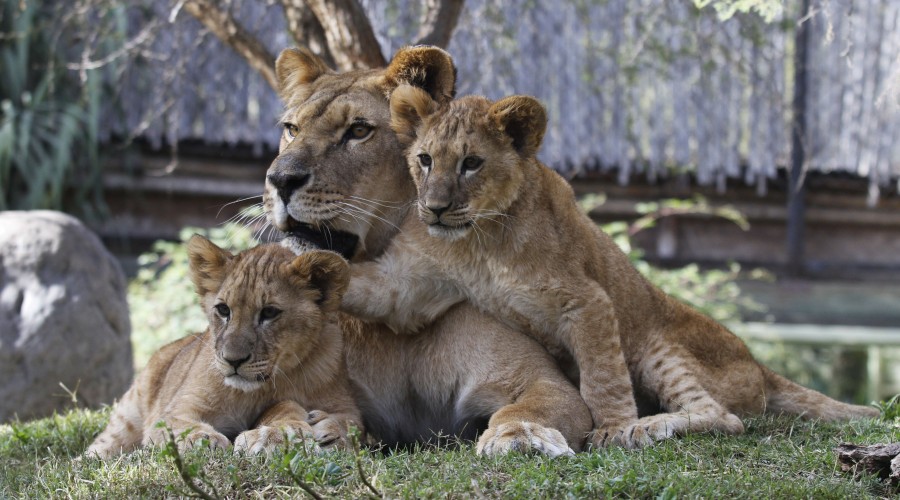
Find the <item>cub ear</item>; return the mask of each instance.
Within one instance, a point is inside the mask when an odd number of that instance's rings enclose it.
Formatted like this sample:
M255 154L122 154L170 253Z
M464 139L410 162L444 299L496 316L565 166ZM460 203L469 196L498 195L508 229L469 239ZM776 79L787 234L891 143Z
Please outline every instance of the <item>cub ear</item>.
M396 53L385 72L385 82L391 90L404 83L420 88L429 94L431 98L441 104L451 101L455 93L456 68L450 55L442 49L431 46L403 47Z
M187 243L189 262L190 276L197 292L201 297L207 294L218 290L225 278L225 267L232 254L220 248L206 238L198 234L194 234Z
M407 84L402 84L392 93L390 101L391 113L391 127L396 132L401 143L408 144L416 138L416 130L424 118L432 114L437 108L437 104L428 93L421 89Z
M341 303L342 297L348 286L350 277L350 268L346 260L338 254L330 251L311 251L300 255L293 260L290 265L295 275L308 281L312 287L320 291L321 296L318 302L326 312L337 310Z
M304 85L315 81L318 77L331 71L324 61L314 54L309 49L302 47L284 49L278 57L275 64L278 83L278 93L283 99L292 94L294 89L299 85Z
M536 99L529 96L511 96L500 100L493 104L489 110L489 117L503 133L512 138L513 147L524 157L530 157L536 154L541 144L547 123L547 116L544 106Z

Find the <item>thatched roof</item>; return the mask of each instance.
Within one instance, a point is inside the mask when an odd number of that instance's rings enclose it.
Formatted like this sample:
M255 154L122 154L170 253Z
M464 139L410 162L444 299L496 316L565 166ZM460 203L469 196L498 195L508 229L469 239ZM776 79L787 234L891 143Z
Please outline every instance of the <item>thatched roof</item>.
M496 98L513 93L536 95L547 105L551 119L541 157L567 174L615 167L623 180L638 171L654 178L674 168L693 170L700 183L723 183L731 176L762 185L785 163L790 145L789 121L794 25L791 21L766 23L751 14L720 22L713 11L697 11L690 1L629 0L544 2L468 0L449 48L459 67L459 95L474 93ZM276 121L282 109L273 91L239 56L224 46L185 12L174 14L169 0L141 0L150 10L131 10L131 32L137 34L152 18L160 21L152 46L124 72L124 115L111 105L105 131L120 135L137 132L158 145L194 137L209 141L275 146L279 135ZM900 110L896 88L900 75L900 2L830 0L809 21L812 27L808 94L810 133L808 148L812 169L853 172L882 184L900 176ZM386 55L412 40L417 30L419 1L363 1ZM277 2L233 0L232 11L274 53L292 44Z

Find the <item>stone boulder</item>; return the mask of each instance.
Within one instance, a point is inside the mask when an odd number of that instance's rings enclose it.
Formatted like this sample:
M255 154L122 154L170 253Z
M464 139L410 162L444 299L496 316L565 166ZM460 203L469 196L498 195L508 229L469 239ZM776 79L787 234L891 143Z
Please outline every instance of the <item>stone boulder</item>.
M75 392L79 405L94 407L123 395L134 375L125 276L118 262L105 248L98 237L71 216L51 211L0 211L0 382L0 423L17 417L23 420L49 415L55 410L71 407L71 398L60 384Z

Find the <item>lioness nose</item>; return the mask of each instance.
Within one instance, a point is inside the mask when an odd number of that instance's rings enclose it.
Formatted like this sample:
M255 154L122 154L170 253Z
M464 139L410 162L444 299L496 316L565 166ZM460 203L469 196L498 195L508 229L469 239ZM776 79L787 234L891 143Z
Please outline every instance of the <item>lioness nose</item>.
M306 173L284 173L276 172L267 175L268 182L272 184L285 205L289 204L290 198L293 192L307 184L311 176Z
M224 360L236 370L244 363L250 359L251 355L247 355L246 357L239 359L235 359L223 358Z

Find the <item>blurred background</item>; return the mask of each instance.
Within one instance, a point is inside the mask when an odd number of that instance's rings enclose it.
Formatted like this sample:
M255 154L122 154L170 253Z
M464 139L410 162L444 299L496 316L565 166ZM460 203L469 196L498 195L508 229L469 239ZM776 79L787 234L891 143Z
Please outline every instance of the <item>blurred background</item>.
M239 247L272 238L255 210L265 170L277 152L282 107L274 91L274 59L282 48L304 44L339 70L381 66L403 45L427 42L447 48L458 65L458 95L482 94L494 99L515 93L536 95L548 108L550 122L540 158L571 181L584 207L628 252L636 266L664 289L730 325L768 365L802 383L843 399L867 402L900 393L900 143L900 2L889 0L562 0L548 3L531 0L0 0L0 210L47 208L73 213L87 223L122 261L131 281L129 292L137 368L163 342L205 327L186 277L186 262L179 241L199 228L223 244Z

